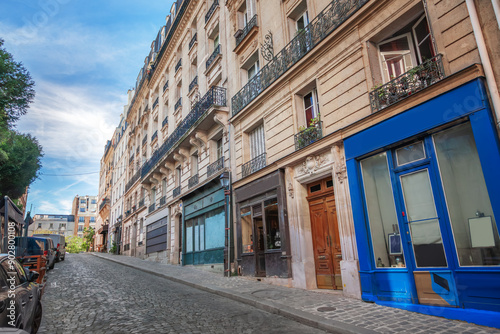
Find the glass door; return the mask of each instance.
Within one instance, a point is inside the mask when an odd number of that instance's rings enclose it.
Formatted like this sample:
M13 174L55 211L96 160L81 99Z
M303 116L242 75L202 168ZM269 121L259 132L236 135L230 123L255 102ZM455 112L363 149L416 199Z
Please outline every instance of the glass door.
M433 187L430 176L429 165L398 174L402 195L402 214L406 232L406 240L410 245L414 280L417 294L420 304L447 306L458 306L457 296L452 272L448 263L441 228L441 222L443 218L439 214L436 208L436 196L434 196Z

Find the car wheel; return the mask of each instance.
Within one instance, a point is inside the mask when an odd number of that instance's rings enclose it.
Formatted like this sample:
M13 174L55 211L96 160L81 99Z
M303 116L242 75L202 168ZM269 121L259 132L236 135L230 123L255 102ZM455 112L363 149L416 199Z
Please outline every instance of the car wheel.
M64 261L65 260L65 256L61 258L61 261Z
M35 334L37 333L41 323L42 319L42 306L40 302L39 302L36 308L32 324L31 329L31 334Z
M55 261L55 262L59 262L60 260L60 256L61 256L59 252L56 254Z
M55 260L49 267L50 270L54 269L55 264Z

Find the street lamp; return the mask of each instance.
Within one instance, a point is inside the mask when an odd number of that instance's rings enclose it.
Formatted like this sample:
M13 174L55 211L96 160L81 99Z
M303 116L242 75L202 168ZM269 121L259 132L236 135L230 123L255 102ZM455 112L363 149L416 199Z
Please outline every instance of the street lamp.
M227 253L226 251L227 257L227 275L229 278L231 274L230 249L231 244L230 241L230 234L231 228L230 230L229 209L229 202L230 188L229 190L230 182L230 175L228 171L226 171L221 174L219 178L221 183L221 185L224 189L225 201L225 235L226 239L225 243L227 247Z

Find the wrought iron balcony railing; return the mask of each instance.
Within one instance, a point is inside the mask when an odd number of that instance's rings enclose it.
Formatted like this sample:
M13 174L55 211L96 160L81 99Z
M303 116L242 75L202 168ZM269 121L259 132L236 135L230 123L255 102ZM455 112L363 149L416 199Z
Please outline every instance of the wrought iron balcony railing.
M243 29L239 29L236 34L235 36L236 42L236 46L238 46L248 34L252 28L257 26L257 15L254 15L252 18Z
M155 203L154 203L150 205L148 209L148 213L150 213L154 211L155 209Z
M177 72L180 68L182 65L182 59L179 59L179 60L175 67L175 72Z
M103 199L99 207L99 212L102 211L102 210L105 206L109 204L110 201L109 198L107 198L107 197Z
M370 103L372 111L373 113L398 102L435 83L445 78L441 54L440 54L432 58L413 68L383 85L377 87L369 93Z
M150 171L178 142L196 123L202 116L214 106L226 106L226 89L221 87L212 87L194 106L191 111L182 121L179 125L173 132L164 142L160 148L154 152L150 159L142 166L142 177L145 177Z
M197 41L197 33L195 33L189 43L189 49L190 51L193 46Z
M322 138L322 123L320 120L313 125L301 131L294 136L295 142L295 150L301 149L309 145Z
M188 187L189 189L195 186L199 183L199 178L198 174L195 174L195 175L191 177L188 181Z
M159 205L162 206L166 204L166 196L164 196L160 198L160 200Z
M168 116L166 116L162 122L162 128L165 127L166 124L168 124Z
M222 157L218 159L213 163L211 164L207 167L207 177L211 177L212 176L224 168L224 157Z
M132 213L131 210L127 210L125 213L125 218L128 218L131 214Z
M180 97L176 103L174 109L175 107L175 111L176 110L182 106L182 97Z
M194 88L194 87L198 85L198 76L196 76L189 85L189 92L191 92Z
M129 164L133 161L135 156L133 152L129 159Z
M266 165L266 153L264 153L246 163L242 165L242 176L243 178L265 167Z
M213 52L206 62L206 69L208 69L217 58L220 55L221 51L221 46L219 43L215 48Z
M152 108L153 111L157 105L158 106L159 101L159 97L157 97L153 103Z
M219 4L219 0L214 0L205 17L205 23L207 23L213 14L215 10L218 6Z
M269 62L237 93L232 98L232 112L233 116L238 113L288 70L333 31L343 23L369 0L334 0L320 13L293 39Z
M169 81L167 80L164 85L163 88L163 92L165 92L169 86Z
M158 131L157 129L153 134L151 138L151 142L153 142L156 138L157 140Z
M173 191L173 196L174 198L180 195L181 191L181 186L176 187Z
M144 198L140 200L138 205L138 209L139 209L145 206L145 200Z
M125 192L127 192L135 183L140 177L141 173L141 169L139 169L132 177L127 183L125 187Z
M142 143L142 145L145 145L147 142L147 136L146 134L143 138Z

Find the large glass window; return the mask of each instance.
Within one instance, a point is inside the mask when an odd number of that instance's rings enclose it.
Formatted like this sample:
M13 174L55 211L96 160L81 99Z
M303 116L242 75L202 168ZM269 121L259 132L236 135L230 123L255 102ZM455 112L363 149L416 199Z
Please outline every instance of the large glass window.
M224 247L225 243L225 217L223 208L219 208L188 220L186 220L186 252L201 251L209 249L220 248Z
M265 217L267 237L267 250L274 249L281 249L281 238L279 224L279 219L277 199L268 200L264 202Z
M192 252L193 250L193 226L194 220L192 219L190 219L186 221L186 239L186 252Z
M366 205L367 209L376 266L379 268L384 267L405 267L404 259L395 206L386 153L382 153L361 161L361 166Z
M500 240L496 220L493 213L472 131L470 124L466 123L438 133L433 136L442 181L459 261L461 266L477 266L500 265Z
M241 209L241 217L242 239L242 253L254 253L253 244L253 236L251 216L251 211L250 207Z

